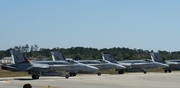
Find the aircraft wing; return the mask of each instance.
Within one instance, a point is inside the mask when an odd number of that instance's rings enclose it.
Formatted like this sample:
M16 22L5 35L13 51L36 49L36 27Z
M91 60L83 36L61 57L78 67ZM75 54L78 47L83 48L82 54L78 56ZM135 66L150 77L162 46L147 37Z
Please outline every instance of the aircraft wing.
M178 62L170 62L168 61L166 62L169 66L174 67L178 66Z
M170 62L168 61L165 63L170 64L178 65L178 63L176 62Z
M33 65L26 69L28 71L29 70L36 71L40 70L38 71L49 69L50 68L49 65L36 64Z
M131 66L133 68L147 68L145 69L149 68L162 67L169 67L169 66L165 64L155 63L132 63Z
M127 68L131 68L131 63L126 63L118 62L118 64L125 66Z
M132 63L131 66L133 68L142 68L147 66L148 65L150 64L144 63Z
M127 68L141 68L147 65L147 63L126 63L120 62L118 63L126 67Z

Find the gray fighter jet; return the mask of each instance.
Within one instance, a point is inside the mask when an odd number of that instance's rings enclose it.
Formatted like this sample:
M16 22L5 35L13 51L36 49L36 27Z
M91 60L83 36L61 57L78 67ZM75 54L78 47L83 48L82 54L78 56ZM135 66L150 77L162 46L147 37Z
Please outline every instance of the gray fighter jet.
M104 70L115 69L125 69L126 67L119 64L115 64L108 61L104 59L100 59L96 60L76 60L79 62L83 64L89 65L92 66L99 68L99 70ZM54 61L57 61L66 60L62 55L60 52L54 51L52 52L51 53ZM97 73L100 77L101 73L101 72L100 71Z
M180 59L174 59L170 60L166 60L166 62L170 63L171 62L175 63L174 62L178 65L175 66L172 66L172 70L180 70Z
M72 59L71 58L65 59L63 55L61 55L63 54L57 51L52 51L51 53L53 61L62 61L70 63L76 63L81 64L87 66L85 65L96 68L97 67L92 66L86 64L80 63L79 62ZM69 70L71 71L67 71L69 72L69 76L76 76L76 75L79 71L75 70ZM83 72L94 73L91 71L87 71L87 69L83 69L85 70L81 70L81 72ZM98 70L97 72L99 72ZM99 68L97 68L97 69L98 69ZM94 70L94 72L95 72L95 71Z
M131 60L117 61L116 60L112 58L110 54L102 54L104 59L105 59L113 63L119 64L125 66L127 70L128 69L132 69L130 68L137 69L141 69L144 73L145 74L148 72L146 70L148 69L160 67L163 68L169 67L169 65L157 62L155 62L149 59L137 60ZM117 70L119 74L123 74L125 72L123 70L117 69L115 70Z
M24 71L30 73L28 74L32 74L32 79L39 79L39 77L43 75L48 76L46 75L51 76L56 76L61 74L61 73L57 71L71 72L72 71L78 71L76 72L80 71L95 72L99 70L98 68L92 66L81 64L74 62L58 61L34 61L30 63L23 55L20 51L17 51L13 50L11 51L10 52L14 62L13 64L9 64L3 65L0 67L3 69L11 71ZM69 74L66 74L65 78L69 78Z
M169 65L169 67L165 68L163 68L165 73L170 72L168 73L172 72L173 67L174 68L177 68L179 65L178 60L170 60L164 61L166 60L162 58L158 52L154 53L150 53L151 57L152 60L156 62L158 62Z

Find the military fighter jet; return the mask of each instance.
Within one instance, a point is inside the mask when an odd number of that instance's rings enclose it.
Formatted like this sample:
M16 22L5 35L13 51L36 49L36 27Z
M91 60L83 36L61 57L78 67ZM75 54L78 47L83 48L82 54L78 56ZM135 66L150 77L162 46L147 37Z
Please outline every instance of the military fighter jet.
M78 62L84 64L92 66L99 68L99 70L104 70L113 69L123 69L127 68L119 64L115 64L108 61L104 59L99 59L97 60L77 60ZM62 55L60 52L54 51L52 52L51 53L54 61L57 61L66 60ZM97 73L100 77L101 73L101 72L100 71Z
M70 72L73 70L74 71L82 71L95 72L99 70L98 68L92 66L81 64L74 62L58 61L35 61L30 63L23 55L20 51L11 50L13 51L11 51L11 55L13 59L13 62L15 63L11 64L2 65L1 68L6 70L15 71L24 71L30 73L28 74L32 74L32 79L39 79L39 77L43 75L48 76L46 75L51 76L59 75L62 74L57 71L61 71ZM69 78L69 74L66 74L65 78Z
M158 62L169 65L169 67L165 68L163 68L165 73L170 72L168 73L172 72L173 67L174 68L177 68L179 65L178 60L174 61L176 60L170 60L164 61L166 60L162 58L159 53L155 52L157 53L150 53L151 57L152 60L156 62Z
M88 64L79 63L79 62L72 59L71 58L65 59L63 55L61 55L63 54L57 51L52 51L51 53L53 61L62 61L72 63L76 63L81 64L86 66ZM68 71L70 76L76 76L76 74L80 71L75 70L71 70L69 71ZM88 72L86 68L85 70L81 70L81 72L87 72L92 73L92 71L90 72L89 70ZM88 66L96 68L96 67L88 65ZM97 69L98 69L98 68L97 67ZM98 70L98 72L99 72L99 71Z
M102 54L103 58L113 63L119 64L125 66L127 70L128 69L132 69L130 68L137 69L141 69L144 73L145 75L147 73L146 69L156 68L159 67L164 68L169 67L169 65L157 62L155 62L149 59L137 60L131 60L117 61L113 58L112 58L110 54ZM116 69L117 70L119 74L123 74L124 72L124 70Z
M171 60L166 60L166 62L170 63L171 62L175 62L177 65L176 66L172 66L172 70L180 70L180 60L178 59L173 59Z

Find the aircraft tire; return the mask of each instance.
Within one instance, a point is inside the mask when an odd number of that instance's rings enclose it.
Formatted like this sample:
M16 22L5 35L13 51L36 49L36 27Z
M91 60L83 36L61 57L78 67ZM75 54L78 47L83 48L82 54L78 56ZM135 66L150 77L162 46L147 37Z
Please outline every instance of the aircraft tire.
M101 76L101 72L98 72L97 75L100 76Z
M170 73L173 71L170 69L167 71Z
M39 75L36 75L36 79L39 79Z
M145 74L148 72L146 71L142 72Z
M33 74L32 77L32 79L39 79L39 76L37 74Z
M167 69L165 69L164 72L167 73Z
M71 72L70 71L69 76L73 76L73 73Z
M124 70L120 70L119 69L118 74L124 74Z
M65 78L68 79L69 77L69 75L66 75Z
M76 76L76 73L71 74L74 76Z
M36 77L33 73L32 78L32 79L36 79Z

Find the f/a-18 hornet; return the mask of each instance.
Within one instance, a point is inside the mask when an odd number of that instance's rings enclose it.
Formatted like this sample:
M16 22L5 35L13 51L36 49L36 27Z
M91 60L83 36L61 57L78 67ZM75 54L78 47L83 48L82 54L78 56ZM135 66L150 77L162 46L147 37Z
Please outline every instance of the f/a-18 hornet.
M112 57L110 54L103 54L103 58L113 63L119 64L125 66L127 70L128 69L141 69L144 73L145 75L147 73L146 69L159 68L157 67L165 68L169 67L169 65L157 62L155 62L149 59L137 60L129 60L117 61L113 58ZM117 70L119 74L123 74L124 72L124 70L116 69Z
M23 55L20 51L13 50L11 51L10 52L13 60L13 64L6 64L5 66L5 64L0 67L3 69L13 71L24 71L30 73L28 74L32 74L32 79L39 79L40 76L58 76L62 74L58 71L62 71L66 72L65 78L69 78L69 74L67 74L68 72L72 70L75 71L82 71L95 72L99 70L98 68L92 66L76 63L72 63L65 61L34 61L30 63Z
M99 59L97 60L77 60L78 62L84 64L92 66L99 68L99 70L104 70L115 69L125 69L126 67L119 64L115 64L108 61L104 59ZM60 52L54 51L52 52L51 53L53 57L53 60L56 61L66 61L66 60L62 55ZM100 71L97 73L100 77L101 73L101 72Z

